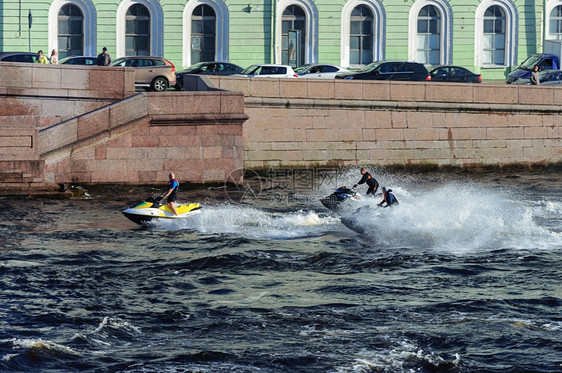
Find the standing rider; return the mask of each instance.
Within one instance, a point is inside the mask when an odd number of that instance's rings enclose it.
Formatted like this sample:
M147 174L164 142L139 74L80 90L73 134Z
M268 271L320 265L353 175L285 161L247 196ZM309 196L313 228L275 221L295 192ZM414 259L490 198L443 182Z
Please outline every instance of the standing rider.
M398 200L397 199L392 192L392 190L385 187L382 188L383 194L383 200L382 202L378 204L378 206L383 207L389 207L394 204L399 204ZM383 206L384 203L386 203L386 206Z
M377 180L368 172L367 172L365 167L362 167L360 171L362 175L362 177L360 181L356 184L355 184L353 188L355 188L359 185L364 183L368 183L367 184L369 187L366 194L375 196L374 195L376 192L378 188L379 184Z
M179 186L179 182L175 179L175 175L172 171L169 175L170 180L168 184L168 190L165 196L161 197L163 199L167 198L167 203L170 208L176 216L178 215L177 211L175 207L175 202L177 198L177 193Z

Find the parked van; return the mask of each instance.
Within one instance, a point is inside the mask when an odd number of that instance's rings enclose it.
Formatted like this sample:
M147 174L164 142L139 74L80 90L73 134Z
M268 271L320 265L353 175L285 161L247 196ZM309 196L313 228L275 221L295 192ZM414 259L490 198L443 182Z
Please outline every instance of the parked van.
M556 70L561 69L560 62L560 58L562 54L562 40L545 40L543 46L543 53L537 53L530 56L518 67L507 76L506 82L509 84L521 79L529 79L532 71L535 65L539 65L539 71L550 70Z

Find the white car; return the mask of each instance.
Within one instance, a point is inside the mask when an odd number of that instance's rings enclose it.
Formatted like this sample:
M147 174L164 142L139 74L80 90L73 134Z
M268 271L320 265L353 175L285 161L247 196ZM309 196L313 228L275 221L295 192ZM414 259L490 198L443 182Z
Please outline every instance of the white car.
M256 64L248 67L238 74L232 75L233 76L259 77L274 78L298 78L298 75L294 71L292 67L287 65L267 64Z
M351 72L336 65L326 64L313 63L303 65L295 69L295 71L299 77L303 78L326 79L335 79L336 74L341 73Z

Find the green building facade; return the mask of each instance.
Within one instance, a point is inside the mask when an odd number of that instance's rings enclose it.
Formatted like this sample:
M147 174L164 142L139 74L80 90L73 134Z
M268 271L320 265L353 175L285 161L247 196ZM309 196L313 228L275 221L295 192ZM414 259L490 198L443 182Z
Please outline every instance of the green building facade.
M0 4L0 51L16 51L59 50L59 59L69 55L97 55L105 45L113 58L128 55L153 55L166 57L179 68L201 61L219 60L232 62L244 67L254 63L279 63L297 65L314 62L331 63L345 67L359 67L377 60L415 60L429 65L452 64L464 66L483 75L484 79L502 79L528 55L541 51L543 40L562 38L562 0L296 0L72 0L3 0Z

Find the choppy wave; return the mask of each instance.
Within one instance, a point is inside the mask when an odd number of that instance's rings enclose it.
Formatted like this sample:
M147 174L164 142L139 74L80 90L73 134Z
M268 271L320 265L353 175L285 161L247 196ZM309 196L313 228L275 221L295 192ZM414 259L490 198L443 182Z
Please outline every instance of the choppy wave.
M61 371L155 373L215 372L266 373L305 372L331 373L374 372L560 372L561 329L560 263L562 222L559 183L541 191L506 188L488 184L450 182L418 183L396 177L388 183L401 201L399 208L379 209L365 219L365 234L354 233L341 223L340 217L322 207L317 198L329 194L323 190L312 191L295 206L262 203L222 204L223 199L213 197L193 219L160 222L141 229L121 215L123 201L5 201L2 208L16 218L0 223L0 238L10 243L0 248L0 371L56 373Z

